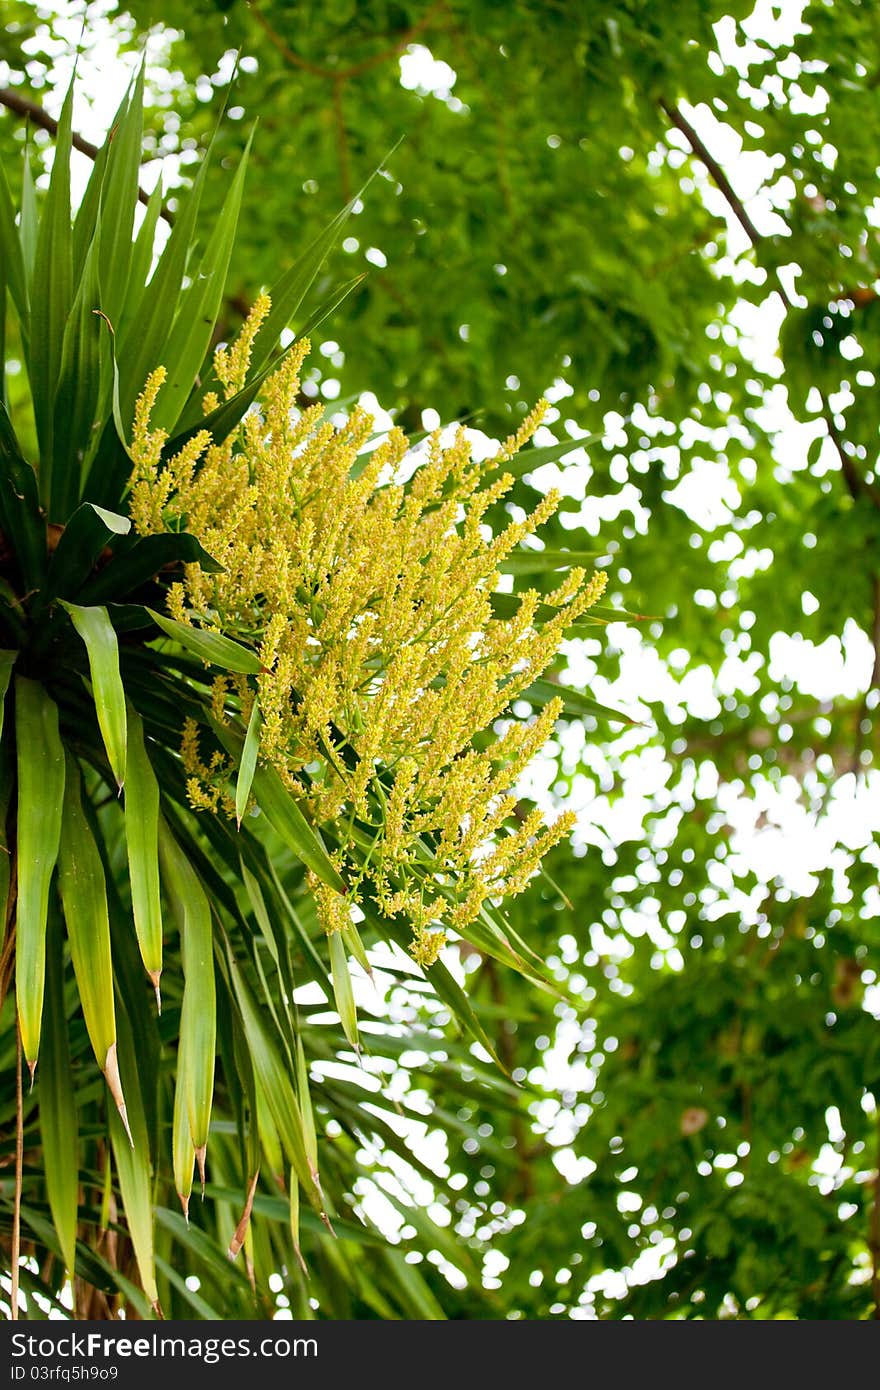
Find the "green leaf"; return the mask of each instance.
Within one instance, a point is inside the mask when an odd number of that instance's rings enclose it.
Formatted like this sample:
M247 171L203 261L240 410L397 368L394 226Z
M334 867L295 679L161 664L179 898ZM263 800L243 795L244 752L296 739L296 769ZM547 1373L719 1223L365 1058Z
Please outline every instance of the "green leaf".
M163 449L163 457L167 459L172 457L197 434L207 430L216 445L225 441L242 419L268 377L279 368L293 345L276 354L258 373L251 375L245 386L228 400L223 401L206 415L202 414L200 401L190 401L182 421L186 427L166 443ZM339 306L366 277L362 274L343 284L327 298L303 327L299 338L307 336Z
M297 1093L303 1121L304 1140L307 1155L312 1166L317 1170L318 1163L317 1140L314 1116L311 1100L308 1068L301 1036L296 1037L296 1061Z
M178 1292L186 1303L191 1307L194 1315L203 1320L222 1320L225 1314L216 1310L212 1305L189 1285L185 1277L180 1274L172 1264L157 1255L156 1264L158 1270Z
M225 636L193 627L160 614L150 608L145 609L155 623L168 635L207 664L216 666L223 670L249 674L259 674L264 669L257 655L239 643Z
M163 205L163 186L160 178L149 197L144 218L132 248L128 290L121 310L119 332L123 337L130 322L137 320L146 291L146 286L152 262L157 228Z
M636 613L616 606L606 605L594 605L584 616L584 620L604 623L615 622L635 622L658 621L656 616Z
M6 742L0 741L0 910L3 922L8 924L10 911L9 894L11 883L11 867L12 855L10 847L9 822L9 814L14 788L14 775L12 751L10 745L11 741L7 738Z
M598 433L586 436L580 439L565 439L548 446L529 446L522 450L512 458L497 464L488 463L486 468L497 467L516 478L535 471L545 464L557 462L576 450L587 448L602 441L605 435Z
M535 573L545 573L557 570L566 570L576 567L589 569L593 568L595 561L606 552L599 550L565 550L546 548L541 550L518 548L506 556L499 565L501 572L520 575Z
M261 720L258 701L255 697L253 704L241 758L236 786L235 805L237 822L239 826L246 809L256 768L260 740Z
M89 503L84 503L73 514L62 532L50 563L46 583L46 595L49 600L56 597L73 598L91 573L108 544L116 537L127 535L132 524L128 518Z
M497 1055L495 1048L466 993L457 982L442 960L438 959L431 965L426 977L461 1029L484 1047L501 1071L507 1072ZM382 920L382 928L403 950L407 950L411 938L407 927L394 918Z
M126 765L126 720L125 697L119 670L119 654L116 633L104 607L84 607L62 600L61 604L68 613L87 650L97 716L108 759L119 788L123 787Z
M249 140L212 231L199 267L194 271L191 282L181 295L178 310L169 335L162 345L161 360L167 368L167 378L153 409L152 428L172 430L184 409L210 343L222 299L238 218L250 146Z
M279 944L275 934L259 881L249 869L243 858L239 858L239 868L242 882L249 903L260 928L263 938L275 964L279 965Z
M298 1262L304 1273L307 1271L301 1248L300 1225L300 1185L294 1168L291 1168L289 1178L289 1224L293 1249Z
M225 1048L226 1058L224 1065L230 1075L234 1074L238 1081L231 1095L235 1106L242 1166L243 1172L252 1176L258 1173L263 1161L259 1131L257 1083L252 1062L237 1009L228 982L224 979L224 999L218 1016L221 1021L221 1050Z
M79 596L82 601L91 604L113 601L118 602L149 582L157 580L163 571L177 570L183 564L198 563L205 572L212 573L222 572L223 567L209 555L194 536L185 532L159 534L138 538L119 548L105 568L88 580Z
M285 891L272 860L267 858L268 867L272 885L277 897L294 929L306 957L310 963L313 977L319 985L328 1002L332 996L332 983L325 965L301 919L299 914Z
M277 1181L282 1180L285 1166L279 1135L264 1093L258 1083L256 1089L256 1102L258 1135L263 1155L264 1165Z
M189 1048L178 1048L176 1075L174 1081L174 1094L172 1120L172 1169L175 1188L185 1216L188 1222L189 1205L192 1189L196 1153L191 1131L188 1102L191 1089L188 1076Z
M184 991L180 1030L179 1053L184 1058L187 1110L191 1137L203 1184L205 1156L212 1104L216 1047L216 991L213 958L213 938L210 903L198 875L161 818L159 824L159 850L163 876L174 913L181 933Z
M257 373L274 352L282 331L290 325L328 255L335 245L357 202L366 188L367 184L340 211L327 226L307 247L271 290L272 307L256 343L252 361L252 372Z
M406 1262L403 1252L393 1248L386 1248L383 1255L399 1284L410 1310L410 1318L422 1320L445 1320L445 1314L426 1281L416 1268Z
M257 802L273 829L303 864L325 883L341 892L346 892L346 886L316 834L306 820L297 803L284 786L278 774L272 767L257 767L254 779L254 791Z
M126 295L132 256L132 237L135 207L138 199L140 167L142 157L144 65L143 61L124 111L117 116L107 162L107 172L102 185L101 210L98 222L100 307L116 328Z
M222 1280L225 1286L250 1298L250 1290L244 1274L226 1256L209 1237L194 1223L187 1225L180 1214L159 1205L156 1209L157 1226L170 1232L174 1237L175 1243L191 1257L197 1258L211 1272L213 1281Z
M0 736L2 736L5 712L5 701L11 677L13 667L18 655L17 651L0 650Z
M288 1068L270 1031L237 962L227 948L229 973L257 1080L289 1161L293 1166L312 1204L321 1207L315 1177L308 1160L302 1117Z
M358 1036L357 1017L345 944L339 931L330 932L328 939L331 971L335 1002L346 1038L355 1051L359 1051L360 1045Z
M115 1107L111 1107L108 1116L110 1135L128 1229L134 1249L143 1289L154 1311L161 1317L156 1282L152 1191L153 1183L144 1102L138 1068L138 1058L131 1024L124 1000L118 995L117 1020L120 1046L121 1082L128 1104L129 1136Z
M28 148L26 147L23 160L22 177L21 210L19 230L28 297L32 286L36 254L37 239L39 229L35 189ZM28 319L28 331L24 339L29 340L30 324L30 313Z
M16 932L16 994L23 1049L33 1075L39 1050L45 976L45 946L49 889L59 850L65 773L64 754L58 731L58 709L40 684L17 675L15 679L18 792L17 828L18 884Z
M0 259L4 268L6 279L19 320L26 337L29 314L28 295L24 261L19 233L16 223L15 211L5 171L0 160Z
M46 525L40 512L36 477L33 470L23 457L5 405L0 400L0 527L17 560L24 593L41 587L46 566Z
M166 348L172 323L180 301L180 289L193 248L196 222L209 164L207 156L200 164L192 187L183 199L168 240L142 299L139 314L120 331L117 349L119 368L119 396L123 419L129 420L133 416L135 400L142 390L149 374L166 360Z
M0 401L8 406L7 364L8 360L7 345L7 291L6 268L1 258L0 261Z
M83 806L91 825L104 865L110 921L111 944L116 990L116 1016L120 1050L124 1053L124 1037L120 1020L122 1001L134 1043L136 1068L144 1109L144 1120L150 1152L155 1153L159 1126L158 1086L162 1048L156 1010L144 985L143 966L129 908L122 898L120 880L124 880L124 867L116 860L108 861L99 821L88 802ZM118 827L119 822L114 810L110 815ZM124 1054L120 1062L127 1063ZM131 1101L126 1089L126 1100Z
M132 704L127 701L127 752L126 781L124 790L126 843L134 920L142 961L155 990L158 1003L163 957L163 936L158 855L159 786L146 750L142 720Z
M86 188L74 218L72 247L74 282L79 278L87 256L92 248L100 211L102 186L107 166L107 161L116 123L121 118L129 97L125 94L113 122L93 164Z
M54 450L54 401L61 368L64 336L74 294L70 192L70 165L73 86L72 82L66 96L60 119L48 192L43 206L36 246L36 272L30 287L31 306L28 369L41 461L40 485L43 504L51 514L52 502Z
M73 964L86 1026L96 1059L106 1079L124 1126L128 1129L128 1117L119 1075L113 976L106 884L101 858L82 808L79 768L69 753L66 758L66 771L59 865L59 885Z
M102 372L102 358L106 357L103 326L98 312L100 305L97 247L93 244L89 249L65 327L54 402L51 505L49 518L63 524L79 501L87 453L95 438L96 427L100 425L99 412Z
M364 946L357 927L352 921L342 929L342 935L348 950L367 975L372 978L372 969Z
M359 1246L377 1249L384 1247L385 1241L381 1235L364 1226L340 1219L334 1219L334 1233L341 1242L350 1242ZM289 1224L288 1203L284 1198L258 1192L254 1197L253 1212L271 1222L283 1225ZM210 1182L206 1188L206 1196L233 1205L240 1197L240 1193L234 1189ZM313 1213L305 1210L302 1214L302 1226L318 1235L323 1229Z
M364 272L343 283L328 294L308 317L297 335L299 339L310 336L326 319L330 317L341 304L367 279L367 273ZM341 408L341 404L338 400L333 403L337 409Z
M563 702L563 712L575 719L586 715L598 717L634 726L640 722L624 713L604 705L581 691L570 687L566 687L545 679L540 679L533 682L518 698L527 701L540 708L547 704L551 699L561 698Z
M586 632L591 627L605 627L611 622L621 622L625 623L651 621L647 615L633 613L622 608L596 604L582 614L571 623L567 630L575 633ZM494 616L508 620L518 612L521 597L514 593L495 593L489 596ZM548 617L555 610L546 605L541 605L539 612Z
M110 394L111 416L117 439L125 459L131 461L131 456L127 441L128 427L129 421L123 418L120 393L120 376L116 345L116 330L107 315L101 314L100 318L109 336L109 354L111 370L111 389ZM89 468L84 467L83 484L87 484ZM100 452L100 446L96 452Z
M78 1154L79 1146L74 1084L71 1070L64 991L63 945L57 909L51 912L47 936L47 972L44 1062L39 1084L40 1122L47 1190L52 1218L67 1270L72 1277L75 1269L79 1177Z

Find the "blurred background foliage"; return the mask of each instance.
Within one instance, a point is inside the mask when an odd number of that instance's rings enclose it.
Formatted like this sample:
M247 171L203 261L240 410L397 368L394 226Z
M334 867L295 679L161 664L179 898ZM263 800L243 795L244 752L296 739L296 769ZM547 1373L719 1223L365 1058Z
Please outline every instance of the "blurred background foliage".
M880 1315L878 788L873 764L880 655L876 366L880 349L877 267L880 14L873 3L599 0L594 3L225 3L196 0L53 7L8 1L3 49L3 154L30 136L39 152L52 148L40 114L57 115L83 13L82 64L131 61L149 36L145 186L161 155L173 178L186 179L213 134L219 156L204 197L216 209L255 119L258 127L221 337L398 142L326 272L330 280L370 271L364 286L322 328L324 362L305 386L330 400L368 390L408 428L459 418L496 436L548 387L555 409L537 444L572 439L567 460L523 476L516 501L528 510L551 481L566 493L547 546L602 548L611 558L612 603L648 618L608 627L606 645L571 638L566 679L642 721L620 732L587 716L565 722L522 796L575 805L580 828L511 913L515 926L550 963L567 997L559 1000L469 950L463 961L473 1000L517 1086L490 1077L485 1058L445 1040L436 1004L390 976L374 1004L377 1045L358 1085L380 1085L418 1120L371 1142L393 1156L388 1180L365 1167L365 1190L398 1240L395 1279L416 1263L448 1316L849 1318ZM340 1280L337 1254L315 1234L317 1316L387 1316ZM316 1092L326 1122L339 1100L330 1068ZM364 1246L364 1269L390 1257ZM539 570L516 584L557 582Z

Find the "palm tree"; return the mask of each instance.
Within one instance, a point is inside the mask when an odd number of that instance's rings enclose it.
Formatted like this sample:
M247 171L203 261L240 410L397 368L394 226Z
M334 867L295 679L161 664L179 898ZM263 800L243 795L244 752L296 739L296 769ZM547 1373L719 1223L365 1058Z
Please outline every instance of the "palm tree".
M473 464L465 432L410 444L395 430L379 437L358 407L340 422L301 394L299 375L309 332L355 285L326 286L321 266L352 209L349 205L255 306L236 344L213 349L248 161L231 174L223 214L204 235L198 213L207 160L170 217L157 186L138 224L143 72L124 100L73 218L70 203L72 91L63 107L48 190L38 199L26 155L21 180L0 178L0 234L11 334L28 379L0 409L0 870L6 913L0 980L5 1173L0 1216L11 1315L71 1311L82 1316L272 1317L280 1295L296 1316L407 1318L493 1315L470 1244L437 1218L457 1199L417 1139L425 1114L442 1149L473 1135L461 1097L521 1124L523 1102L462 982L478 961L550 989L544 964L503 915L503 900L524 890L570 822L548 825L516 796L516 779L563 711L579 714L590 702L544 678L565 632L589 622L604 580L553 551L556 590L498 591L499 573L530 574L535 550L519 546L554 509L551 495L526 519L511 520L502 502L512 477L561 452L523 448L541 415L538 409L487 464ZM307 317L305 296L324 287L324 303ZM158 253L160 219L171 227Z

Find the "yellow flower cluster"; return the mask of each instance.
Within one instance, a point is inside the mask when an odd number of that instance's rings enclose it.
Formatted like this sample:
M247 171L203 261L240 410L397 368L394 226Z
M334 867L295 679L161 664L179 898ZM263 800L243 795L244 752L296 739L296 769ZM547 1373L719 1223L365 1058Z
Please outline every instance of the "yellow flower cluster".
M475 463L463 428L445 446L436 432L420 457L397 428L376 443L371 416L357 407L340 427L326 421L321 404L298 408L299 374L309 343L302 341L265 384L259 404L221 446L201 432L168 462L162 463L163 434L149 430L150 412L165 374L153 373L137 405L132 444L131 514L139 534L186 528L224 568L214 575L191 564L169 594L169 612L177 618L255 645L265 670L259 677L223 676L213 685L214 718L248 717L256 697L262 718L260 758L273 765L335 844L348 895L316 888L318 912L328 933L345 927L357 902L370 901L385 915L405 914L412 925L414 958L428 966L442 947L446 927L462 933L488 903L522 891L548 849L571 829L567 815L548 828L534 810L511 829L517 778L551 733L561 705L554 700L531 722L511 718L508 708L551 663L565 631L603 593L605 574L572 570L553 594L522 593L514 617L498 618L492 607L502 561L553 513L559 498L550 492L531 514L492 534L486 516L513 485L501 467L530 436L546 407L542 401L492 461ZM223 758L202 763L196 726L187 724L182 751L194 807L231 806ZM214 369L228 399L245 383L254 335L270 307L262 297L233 349L217 352Z

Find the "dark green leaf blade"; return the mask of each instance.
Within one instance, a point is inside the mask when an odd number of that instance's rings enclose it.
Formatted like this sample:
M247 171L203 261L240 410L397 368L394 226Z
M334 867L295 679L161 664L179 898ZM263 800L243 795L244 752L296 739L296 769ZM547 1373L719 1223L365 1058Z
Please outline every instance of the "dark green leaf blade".
M174 532L140 537L114 548L114 555L105 568L88 579L78 597L85 603L91 604L121 601L143 586L159 578L163 571L174 571L184 564L196 563L208 573L220 573L223 567L208 554L194 536L186 532Z
M0 400L0 527L17 560L24 593L39 588L43 581L47 561L45 521L40 512L36 475L23 456L5 405Z
M131 524L128 518L89 503L85 503L74 512L61 535L51 560L46 583L46 597L50 600L56 597L71 599L77 597L79 590L110 542L129 533Z
M40 489L44 505L51 513L53 484L54 412L55 395L61 368L64 333L74 295L70 190L70 165L73 88L72 82L63 106L56 139L54 160L48 191L40 220L36 246L35 272L30 290L31 314L28 367L41 460Z

